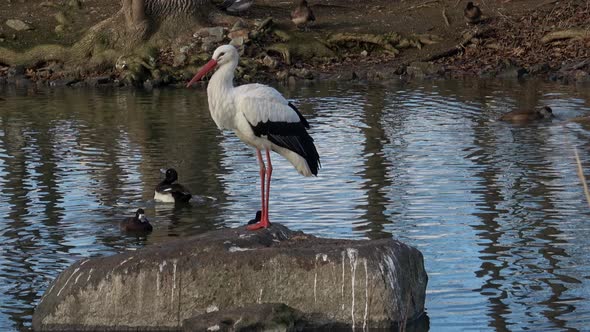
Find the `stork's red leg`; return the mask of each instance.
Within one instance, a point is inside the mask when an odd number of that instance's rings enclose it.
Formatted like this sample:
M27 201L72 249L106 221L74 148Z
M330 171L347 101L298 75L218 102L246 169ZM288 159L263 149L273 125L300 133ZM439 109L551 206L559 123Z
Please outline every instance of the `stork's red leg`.
M265 176L267 172L265 166L262 156L261 151L257 149L257 157L259 162L260 170L259 170L261 186L261 200L262 210L261 214L262 214L260 222L246 226L248 230L256 230L260 228L264 228L268 227L268 218L264 224L263 222L267 213L267 200L265 196L266 191L265 190Z
M267 166L266 171L266 196L265 194L266 202L265 210L266 212L266 219L267 225L270 225L269 214L269 208L270 190L270 186L272 173L273 169L271 161L270 153L269 149L266 149Z

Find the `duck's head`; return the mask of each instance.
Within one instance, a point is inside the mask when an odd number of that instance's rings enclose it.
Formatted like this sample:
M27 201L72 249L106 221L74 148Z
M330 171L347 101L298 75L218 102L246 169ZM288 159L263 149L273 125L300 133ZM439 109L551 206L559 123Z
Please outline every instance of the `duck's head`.
M554 117L552 109L548 106L546 106L539 110L538 113L540 116L544 118L550 118Z
M141 208L137 210L135 215L136 219L140 221L142 223L147 223L149 222L146 216L145 215L145 211Z
M160 172L164 174L165 174L165 182L170 183L171 183L175 182L178 178L178 174L176 170L172 168L167 168L169 169L160 169Z
M467 3L466 8L467 9L472 9L474 7L473 2L472 3L471 1Z
M239 54L237 50L234 46L230 45L222 45L215 50L212 57L210 61L205 64L189 82L186 87L189 87L203 77L210 71L218 67L222 67L227 64L233 65L233 67L237 66L239 58Z

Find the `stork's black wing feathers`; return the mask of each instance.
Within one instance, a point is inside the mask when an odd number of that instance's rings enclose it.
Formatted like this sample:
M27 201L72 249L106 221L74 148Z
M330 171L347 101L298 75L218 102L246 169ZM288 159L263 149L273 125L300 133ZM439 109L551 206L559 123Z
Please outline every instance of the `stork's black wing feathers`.
M300 120L301 124L307 129L311 128L310 127L309 124L302 114L297 108L295 108L297 107L290 102L288 104L290 108L294 110L297 114Z
M310 126L297 109L289 103L289 105L296 111L302 122L272 122L274 121L260 122L255 125L250 124L256 136L266 136L273 144L290 150L296 153L305 159L312 173L316 176L320 166L319 155L315 146L313 138L307 133L306 129Z

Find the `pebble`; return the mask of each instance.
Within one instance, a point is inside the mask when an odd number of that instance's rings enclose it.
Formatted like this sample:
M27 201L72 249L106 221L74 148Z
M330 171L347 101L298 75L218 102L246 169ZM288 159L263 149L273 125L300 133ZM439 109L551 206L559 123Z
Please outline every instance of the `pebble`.
M26 23L21 20L17 19L8 19L5 23L6 23L6 25L13 29L17 31L21 31L32 30L32 27Z

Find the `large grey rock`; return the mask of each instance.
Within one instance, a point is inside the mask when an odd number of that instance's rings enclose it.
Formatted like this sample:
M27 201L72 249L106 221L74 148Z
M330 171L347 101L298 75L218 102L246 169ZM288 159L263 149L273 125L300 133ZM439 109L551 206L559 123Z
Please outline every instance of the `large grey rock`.
M118 330L122 329L149 330L179 329L185 319L208 312L212 308L225 309L246 306L252 303L283 303L310 317L320 317L324 320L353 327L389 328L397 321L410 321L423 314L427 277L423 265L423 255L416 249L391 239L371 240L345 240L317 238L300 232L293 232L278 223L268 229L252 232L244 228L226 229L148 247L137 251L106 257L87 259L75 263L59 275L43 296L33 316L33 326L36 331L58 330Z

